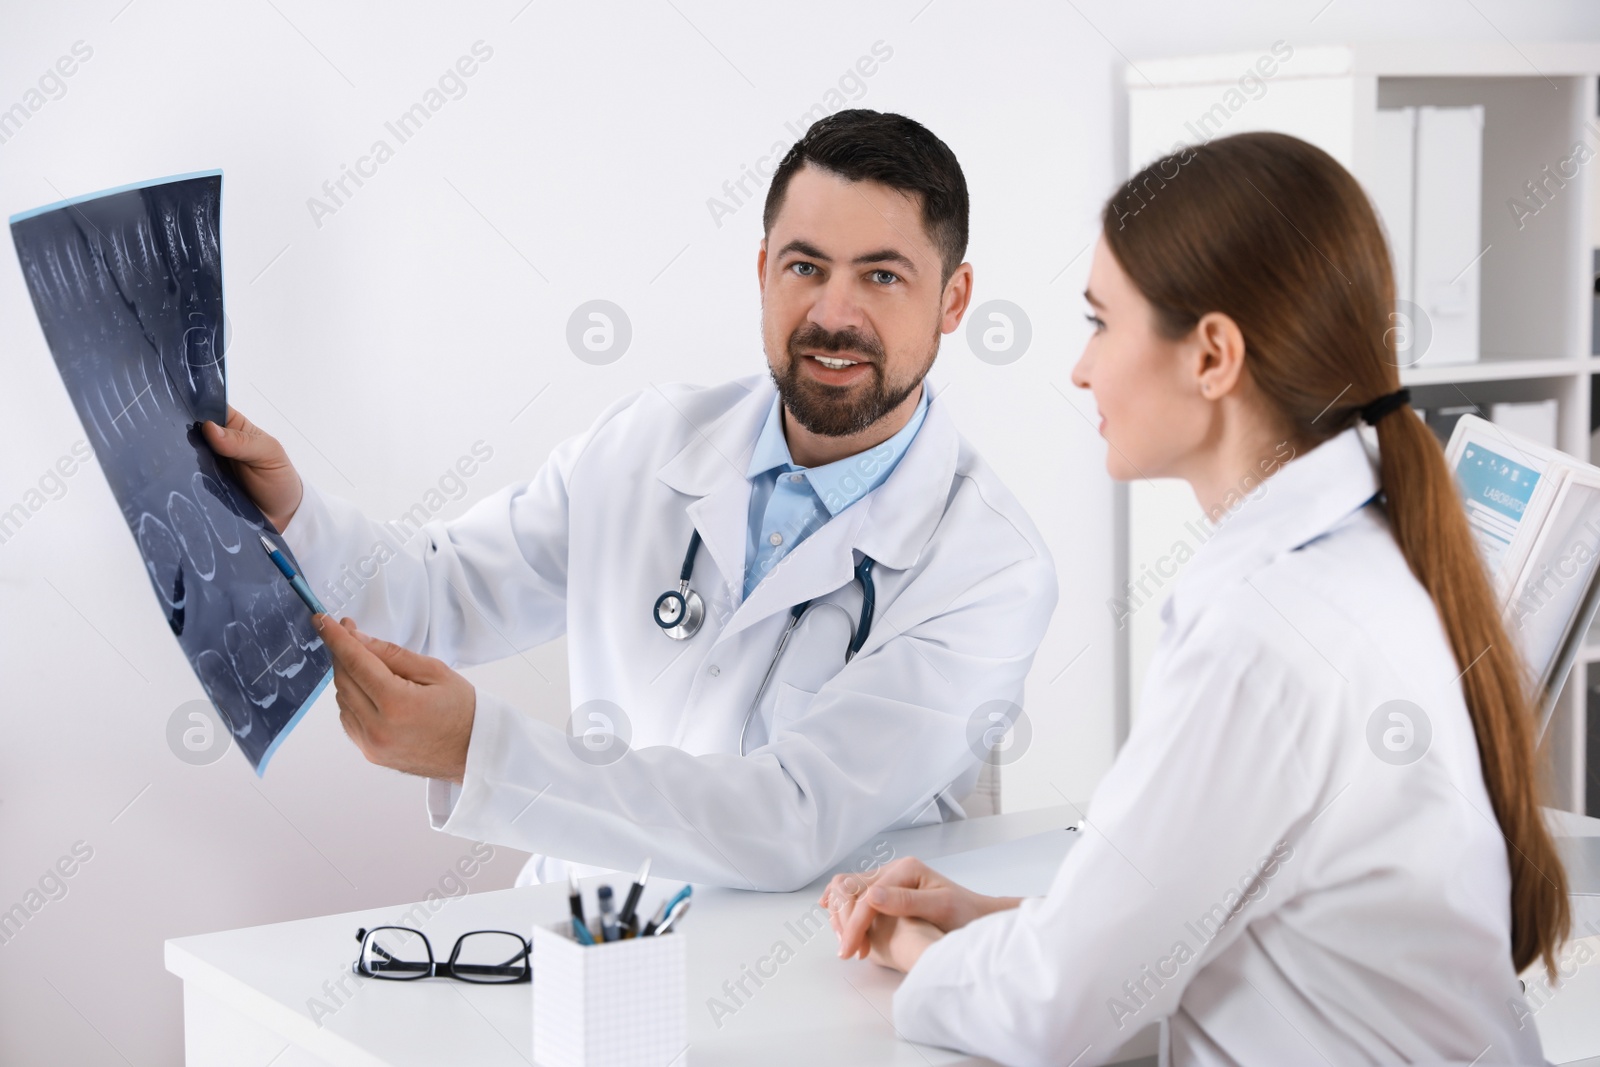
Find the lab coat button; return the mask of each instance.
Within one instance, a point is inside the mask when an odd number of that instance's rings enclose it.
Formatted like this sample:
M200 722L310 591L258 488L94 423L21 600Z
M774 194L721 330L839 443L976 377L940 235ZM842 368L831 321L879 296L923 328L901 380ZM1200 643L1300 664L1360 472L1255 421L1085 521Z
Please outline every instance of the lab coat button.
M773 547L780 546L783 542L783 537L781 533L775 532L769 536L769 542Z
M708 674L712 677L716 677L720 676L720 667L716 665L711 665L708 669Z

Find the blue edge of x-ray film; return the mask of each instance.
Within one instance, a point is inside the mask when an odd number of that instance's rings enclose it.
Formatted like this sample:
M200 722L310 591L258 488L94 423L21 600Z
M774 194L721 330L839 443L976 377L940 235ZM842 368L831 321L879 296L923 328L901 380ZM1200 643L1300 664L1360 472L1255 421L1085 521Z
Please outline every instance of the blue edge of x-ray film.
M331 668L294 714L285 724L264 752L256 771L259 778L263 776L268 764L277 750L319 698L334 676Z
M223 176L222 169L211 169L144 180L80 195L30 209L10 216L8 220L9 225L48 213L116 194L192 179ZM333 671L329 669L291 717L285 723L264 751L255 769L257 777L263 777L267 767L278 749L320 697L333 678Z

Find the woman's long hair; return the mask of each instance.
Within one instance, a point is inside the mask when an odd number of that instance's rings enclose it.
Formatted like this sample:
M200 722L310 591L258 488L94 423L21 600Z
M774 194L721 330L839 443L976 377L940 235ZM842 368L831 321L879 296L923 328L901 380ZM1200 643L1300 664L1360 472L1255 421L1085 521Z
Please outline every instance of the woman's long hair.
M1111 253L1155 310L1159 332L1172 339L1186 337L1205 313L1222 312L1236 321L1246 344L1245 368L1269 401L1306 441L1321 442L1353 424L1360 407L1401 387L1391 317L1396 297L1387 246L1375 212L1355 178L1326 152L1291 136L1249 132L1177 152L1146 167L1105 205L1102 228ZM1567 935L1570 920L1565 873L1539 808L1535 766L1536 719L1527 669L1507 632L1442 450L1430 430L1408 405L1377 421L1381 482L1389 524L1409 568L1432 598L1459 668L1487 791L1504 837L1511 876L1511 951L1518 972L1542 957L1553 978L1557 949Z

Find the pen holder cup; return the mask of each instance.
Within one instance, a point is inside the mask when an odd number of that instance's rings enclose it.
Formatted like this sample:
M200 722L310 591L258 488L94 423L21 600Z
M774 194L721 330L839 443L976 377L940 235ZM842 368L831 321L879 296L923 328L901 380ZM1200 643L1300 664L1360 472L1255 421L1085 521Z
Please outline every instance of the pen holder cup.
M533 1010L533 1055L539 1067L685 1067L687 1060L686 936L677 932L658 937L639 937L587 946L579 944L571 935L569 922L554 926L535 925L532 932Z

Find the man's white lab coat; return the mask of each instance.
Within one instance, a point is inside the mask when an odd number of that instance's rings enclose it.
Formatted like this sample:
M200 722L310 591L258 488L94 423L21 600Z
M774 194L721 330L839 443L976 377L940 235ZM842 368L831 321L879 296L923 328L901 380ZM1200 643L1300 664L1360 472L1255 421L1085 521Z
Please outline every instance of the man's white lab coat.
M631 731L630 749L615 761L480 690L463 784L428 783L433 825L453 834L612 869L630 869L650 855L656 874L765 891L802 887L881 830L961 816L958 800L973 787L994 701L1021 702L1023 682L1058 597L1049 551L1019 504L960 436L936 394L921 430L887 481L806 539L741 602L750 489L745 468L775 390L763 375L712 387L655 386L615 404L584 434L560 445L533 479L499 490L454 521L425 525L422 543L374 568L344 610L367 632L456 665L498 660L567 634L572 707L586 713L577 730L620 708ZM319 590L393 539L388 530L310 486L284 537ZM707 602L704 628L686 643L667 639L652 619L652 605L676 583L692 529L703 537L691 584ZM819 602L792 637L752 724L747 758L738 756L740 730L793 604ZM870 639L850 664L843 658L862 600L852 567L864 553L876 560L876 606Z

